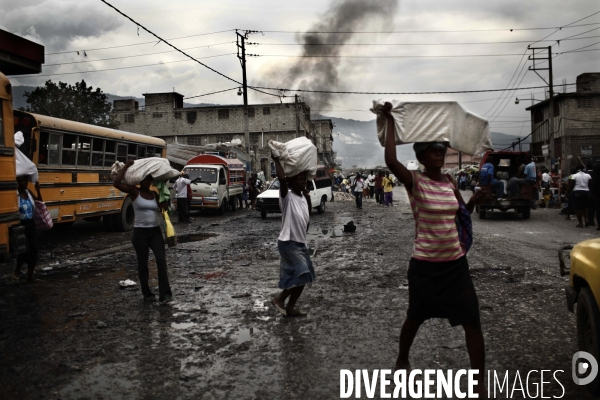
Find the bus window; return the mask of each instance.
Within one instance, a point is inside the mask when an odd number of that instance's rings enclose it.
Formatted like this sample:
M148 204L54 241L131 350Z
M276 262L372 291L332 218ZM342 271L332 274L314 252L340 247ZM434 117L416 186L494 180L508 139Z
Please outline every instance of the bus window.
M48 145L49 133L47 132L41 132L40 134L39 155L38 164L42 164L47 165L48 163Z
M62 165L76 165L76 156L77 136L69 134L63 134L62 143Z
M115 161L116 160L115 156L116 148L116 142L111 140L106 140L105 145L104 163L104 167L111 167Z
M59 150L61 137L60 134L49 134L48 151L48 165L58 165L60 162L60 155Z
M77 166L90 166L91 137L80 136L79 138L77 158Z
M92 144L92 166L101 167L102 167L103 163L103 161L104 139L102 139L94 138Z
M125 144L118 144L117 147L117 160L121 162L126 163L127 159L127 145Z
M145 158L146 156L146 146L143 146L139 145L138 147L137 154L138 158Z
M128 148L127 155L128 153L128 158L132 159L136 159L137 157L137 145L133 144L128 144Z

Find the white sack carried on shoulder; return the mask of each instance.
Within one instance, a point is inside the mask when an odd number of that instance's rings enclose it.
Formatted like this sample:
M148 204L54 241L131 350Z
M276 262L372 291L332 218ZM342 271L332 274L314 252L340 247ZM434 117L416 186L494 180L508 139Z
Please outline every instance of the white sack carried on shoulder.
M38 181L38 172L37 168L33 162L24 154L18 149L24 142L23 132L19 131L14 134L15 145L16 172L16 176L22 176L26 175L29 181L34 183Z
M180 176L180 172L170 166L169 162L166 158L154 157L139 159L134 161L133 165L128 168L122 182L129 185L135 185L141 182L146 176L151 175L155 181L165 181L175 177ZM118 161L113 164L111 171L111 177L115 177L124 166L124 163Z
M395 140L396 144L423 142L449 142L450 147L454 149L470 155L480 154L492 148L489 124L487 120L465 110L456 102L402 102L395 100L391 102L392 106L391 113L394 120ZM377 115L376 121L379 141L384 147L387 120L382 112L384 100L373 100L373 107L371 111Z
M279 159L285 173L289 177L294 176L305 171L307 172L307 179L314 179L316 173L318 161L317 158L317 149L309 139L305 137L300 137L284 143L271 140L268 143L273 155Z

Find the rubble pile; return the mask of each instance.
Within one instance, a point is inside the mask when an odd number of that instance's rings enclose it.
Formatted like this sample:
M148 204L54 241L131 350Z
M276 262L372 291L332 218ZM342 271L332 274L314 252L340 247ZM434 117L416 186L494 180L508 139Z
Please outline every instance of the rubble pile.
M355 196L349 193L339 192L334 192L334 197L335 201L353 201L355 200Z

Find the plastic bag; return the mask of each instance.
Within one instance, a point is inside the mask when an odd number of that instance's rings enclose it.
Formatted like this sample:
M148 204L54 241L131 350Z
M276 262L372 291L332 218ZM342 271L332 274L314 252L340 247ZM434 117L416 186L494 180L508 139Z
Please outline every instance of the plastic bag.
M51 215L44 202L39 201L35 201L34 220L37 230L47 230L53 228L53 221Z
M396 144L423 142L448 142L451 148L470 155L481 154L492 148L489 123L484 119L463 109L457 102L402 102L393 100L391 113L394 120L395 140ZM373 101L373 107L371 111L377 115L376 121L379 141L384 147L387 120L381 111L385 102L381 100Z
M307 172L307 179L310 180L314 178L316 174L318 161L317 156L317 149L309 139L305 137L300 137L284 143L271 140L268 143L274 156L278 157L284 170L286 176L291 177L305 171Z
M168 211L164 210L162 212L165 222L165 232L167 240L168 247L172 247L176 246L177 242L177 238L176 237L174 228L171 222L167 212Z
M16 176L22 176L26 175L29 181L34 183L39 180L37 167L35 165L27 156L20 151L18 147L20 147L24 142L23 132L19 131L14 134L15 145L16 171Z
M158 157L151 157L149 158L135 160L133 165L128 168L122 181L124 183L130 185L135 185L142 181L146 176L151 175L155 181L165 181L180 175L180 172L171 167L169 162L167 159ZM111 171L111 177L115 177L124 166L124 163L118 161L113 164Z

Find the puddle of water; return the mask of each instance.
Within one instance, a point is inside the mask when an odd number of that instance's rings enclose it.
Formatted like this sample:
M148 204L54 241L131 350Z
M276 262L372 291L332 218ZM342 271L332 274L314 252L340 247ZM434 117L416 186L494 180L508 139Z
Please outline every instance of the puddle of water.
M251 340L252 336L258 334L259 330L254 328L251 328L247 329L241 329L237 331L232 335L232 339L235 339L237 345L245 342L249 340Z
M203 233L196 233L194 234L188 234L177 236L177 242L180 243L186 243L199 241L208 239L219 235L215 234Z
M192 327L197 325L197 323L190 322L187 322L183 323L171 323L171 327L175 329L181 330L188 329Z

